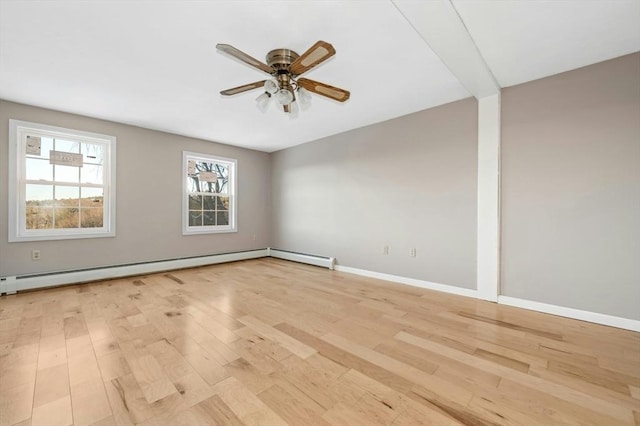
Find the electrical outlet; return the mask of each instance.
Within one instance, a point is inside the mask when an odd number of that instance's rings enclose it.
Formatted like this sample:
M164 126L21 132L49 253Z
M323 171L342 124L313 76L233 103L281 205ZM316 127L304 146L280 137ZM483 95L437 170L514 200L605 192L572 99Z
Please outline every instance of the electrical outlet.
M411 248L409 252L410 257L416 257L416 248Z
M389 255L389 247L388 245L384 245L383 247L382 254L385 255Z
M32 260L39 260L41 259L41 255L40 250L32 250L31 255Z
M256 239L257 239L255 233L253 236L253 240L255 243Z

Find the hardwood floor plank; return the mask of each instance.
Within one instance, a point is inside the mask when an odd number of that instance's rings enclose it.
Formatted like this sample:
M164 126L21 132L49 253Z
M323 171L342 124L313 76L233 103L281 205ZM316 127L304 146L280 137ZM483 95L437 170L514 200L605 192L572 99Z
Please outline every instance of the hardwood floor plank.
M185 405L191 407L208 398L214 394L211 386L205 382L203 378L194 371L176 379L173 382Z
M142 391L138 385L132 373L112 380L103 382L108 396L111 409L115 420L118 425L131 425L140 423L154 415L152 408L148 403Z
M24 383L24 382L11 388L6 388L3 386L0 392L0 425L12 425L26 420L32 417L33 403L33 398L35 387L35 383Z
M261 401L256 395L234 378L230 377L214 386L214 392L224 401L243 423L249 426L268 425L278 426L287 424L283 419Z
M47 403L55 401L70 395L70 386L69 381L68 368L66 364L61 364L56 366L43 369L38 371L37 375L33 406L36 408Z
M68 393L63 397L59 398L35 407L33 411L33 415L31 419L31 426L69 426L74 424L71 405L71 398Z
M530 367L529 364L519 361L510 357L498 354L479 348L474 351L473 354L478 357L486 359L492 361L521 372L526 373L528 372Z
M155 358L151 355L146 355L138 358L128 360L131 370L148 402L151 403L158 401L178 391L166 375Z
M268 375L263 373L249 362L243 358L240 358L226 365L226 369L229 373L229 374L235 378L254 393L258 394L273 385L273 380Z
M214 424L229 426L243 426L242 422L223 400L221 399L219 395L213 395L213 396L201 402L195 406L196 409L204 413L215 422Z
M179 378L192 373L196 371L169 341L165 339L146 346L146 350L151 354L158 363L162 369L163 373L173 382Z
M97 359L101 374L102 381L109 381L118 377L127 375L131 373L130 367L121 351L111 352Z
M214 337L214 338L201 342L200 345L204 350L215 358L221 364L225 364L237 360L240 356L235 352L231 349L223 342ZM234 333L235 338L231 342L237 341L239 337Z
M258 394L258 397L268 406L283 419L290 424L298 424L311 425L328 426L328 423L322 419L322 415L326 410L301 392L296 392L296 387L291 387L285 388L280 385L276 384Z
M41 339L38 357L38 370L45 369L67 363L67 352L64 334L55 334Z
M328 423L336 425L344 425L367 426L372 425L371 420L365 417L360 413L352 409L353 408L342 403L338 403L322 415L322 418Z
M292 355L290 351L280 345L276 342L266 339L248 327L235 331L241 338L231 344L233 351L246 360L264 374L268 374L278 370L281 367L279 361Z
M296 355L303 359L307 358L317 352L316 350L280 331L251 316L244 316L238 319L241 322L264 337L278 343Z
M214 385L230 376L229 372L221 365L215 361L216 360L204 351L201 348L200 350L190 353L184 356L187 361L209 385Z
M73 420L75 426L89 425L112 415L108 398L102 381L99 379L91 379L75 384L71 384L71 400L73 411Z

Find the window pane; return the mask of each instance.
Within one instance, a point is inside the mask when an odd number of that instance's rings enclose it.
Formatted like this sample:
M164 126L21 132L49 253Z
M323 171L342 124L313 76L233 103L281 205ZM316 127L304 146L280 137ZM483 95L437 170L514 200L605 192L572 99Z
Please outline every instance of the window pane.
M53 206L53 185L44 185L26 184L26 203L27 207L44 206Z
M85 188L80 188L80 205L83 207L103 207L104 203L104 194L102 188Z
M54 210L55 222L55 228L79 228L79 208L57 208Z
M206 210L215 210L215 200L219 197L209 196L203 196L203 209Z
M230 210L230 206L229 208L230 202L230 198L228 197L223 197L218 197L219 201L218 202L217 210Z
M189 211L189 226L202 226L202 212L200 211Z
M208 162L202 161L196 161L196 168L198 172L208 171L210 172L214 170L213 168L213 164Z
M84 164L83 168L80 168L81 180L82 183L103 184L103 166L97 165Z
M217 192L223 194L228 194L228 185L229 167L226 165L216 164L216 170L218 174Z
M54 165L55 179L56 182L63 182L78 183L79 179L80 167L68 166Z
M29 205L26 209L26 229L49 229L53 228L53 208L49 208L31 207Z
M80 153L80 143L75 141L70 141L59 139L55 139L54 144L54 151L60 151L74 153Z
M215 169L218 173L220 176L227 177L228 175L228 165L225 165L216 163L215 165Z
M30 158L26 158L26 180L42 180L53 181L53 165L49 164L49 160Z
M224 211L220 212L220 211L216 213L217 215L217 224L218 226L229 225L229 218L228 211Z
M215 212L209 211L205 211L203 215L203 222L204 226L214 226L216 225L215 221L216 217L215 216Z
M195 177L189 177L187 181L187 191L190 192L199 192L199 181L197 176Z
M207 182L200 180L199 191L202 192L215 193L216 191L216 186L215 182Z
M84 163L95 164L103 164L104 154L104 145L100 144L94 144L82 143L81 148L81 152L84 156Z
M198 195L190 195L189 198L189 209L192 210L201 210L202 208L202 196Z
M228 179L226 178L221 178L218 180L217 191L218 193L223 194L228 194Z
M56 185L55 188L55 194L56 206L67 207L79 207L79 201L80 187L68 187Z
M103 226L103 208L83 208L81 211L81 228L94 228Z
M40 155L32 154L27 154L27 158L34 158L49 159L49 151L54 149L53 148L53 139L51 138L41 137L40 151Z

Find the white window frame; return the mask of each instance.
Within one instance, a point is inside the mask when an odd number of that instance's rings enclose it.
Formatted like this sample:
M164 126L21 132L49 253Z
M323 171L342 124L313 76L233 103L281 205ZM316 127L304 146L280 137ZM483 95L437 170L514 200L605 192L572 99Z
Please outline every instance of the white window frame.
M9 123L9 162L8 241L13 242L112 237L116 236L116 137L54 126L11 119ZM50 137L86 143L105 145L103 161L103 226L99 228L26 229L26 139L26 135L35 136ZM83 183L78 183L81 188Z
M218 233L228 233L237 232L237 198L238 194L237 177L237 160L213 155L187 151L183 151L182 174L182 235L194 235ZM189 160L202 161L213 163L226 164L229 168L228 186L229 206L229 225L203 226L189 226L189 195L188 166Z

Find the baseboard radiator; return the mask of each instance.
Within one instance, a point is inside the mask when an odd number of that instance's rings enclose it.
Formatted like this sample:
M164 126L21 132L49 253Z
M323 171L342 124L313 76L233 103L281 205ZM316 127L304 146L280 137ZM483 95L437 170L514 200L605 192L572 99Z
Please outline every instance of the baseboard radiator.
M20 291L102 280L155 273L166 271L252 259L267 257L274 257L333 269L335 262L334 258L302 254L267 248L262 249L201 256L153 261L119 265L35 274L28 274L17 276L0 277L0 294L13 294Z
M277 249L269 248L269 256L281 259L323 267L333 270L335 266L335 258L301 253Z

